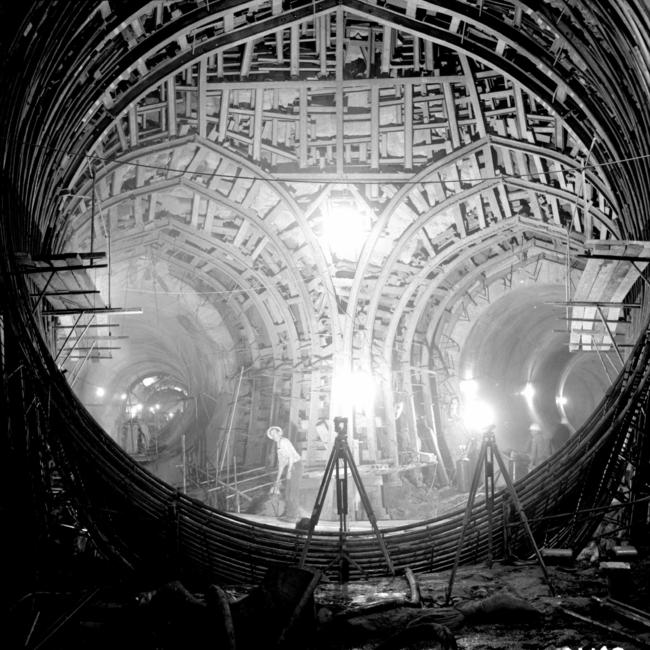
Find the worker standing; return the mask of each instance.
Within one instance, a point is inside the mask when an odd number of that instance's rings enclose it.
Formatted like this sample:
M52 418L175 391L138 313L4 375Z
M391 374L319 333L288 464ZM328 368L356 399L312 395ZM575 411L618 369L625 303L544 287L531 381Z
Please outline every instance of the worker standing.
M529 472L550 457L551 451L550 440L546 437L537 424L534 423L530 425L530 433L531 437L530 444L530 459Z
M267 437L276 443L277 461L277 476L270 494L275 495L280 495L280 484L283 474L286 468L285 510L280 519L295 521L299 516L299 492L302 475L302 458L288 438L284 437L282 429L278 426L271 426L267 431Z

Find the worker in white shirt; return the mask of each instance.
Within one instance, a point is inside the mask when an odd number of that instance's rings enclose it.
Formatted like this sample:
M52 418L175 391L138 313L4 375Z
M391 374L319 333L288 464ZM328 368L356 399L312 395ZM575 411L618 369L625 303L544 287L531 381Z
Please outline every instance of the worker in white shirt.
M277 473L274 486L271 491L272 495L280 495L280 483L284 472L286 468L285 510L281 518L288 520L296 520L299 516L299 491L302 472L302 458L288 438L284 437L282 429L278 426L271 426L267 431L267 437L276 443L277 459Z

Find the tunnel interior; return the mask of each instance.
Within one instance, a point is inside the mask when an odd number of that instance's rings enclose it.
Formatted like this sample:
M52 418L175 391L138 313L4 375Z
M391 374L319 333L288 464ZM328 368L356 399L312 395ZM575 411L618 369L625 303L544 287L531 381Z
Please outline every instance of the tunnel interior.
M38 3L20 12L5 46L10 62L25 61L24 77L4 66L11 100L2 107L7 143L3 158L3 289L11 306L6 317L38 371L59 381L76 424L100 427L137 467L194 499L229 510L243 507L232 478L247 471L273 475L275 458L266 433L270 425L280 426L307 468L302 507L311 505L333 444L332 418L349 417L351 446L379 517L391 519L393 489L414 466L425 476L434 464L445 465L435 487L449 487L472 431L463 418L478 397L491 406L499 446L525 453L533 424L550 434L564 417L576 437L600 406L646 326L645 295L649 197L641 190L647 177L647 73L629 64L630 20L648 13L636 2L631 15L603 4L543 2L537 10L516 2L485 2L482 10L435 3L294 1L257 0L243 5L96 2L77 12L63 2ZM605 44L595 25L607 25L617 36Z

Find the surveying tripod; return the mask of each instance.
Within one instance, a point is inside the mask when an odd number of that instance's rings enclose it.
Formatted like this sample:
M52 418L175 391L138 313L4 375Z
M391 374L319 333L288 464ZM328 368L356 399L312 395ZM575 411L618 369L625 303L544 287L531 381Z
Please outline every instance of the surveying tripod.
M464 541L469 525L482 468L485 473L485 501L488 518L488 566L492 567L493 555L494 485L494 460L496 460L506 484L506 488L531 544L552 596L554 591L543 559L534 538L524 511L504 462L496 444L493 426L483 433L483 438L471 484L460 535L446 594L446 603L450 605L454 579L459 563Z
M336 502L339 519L339 533L337 554L327 567L338 561L340 582L346 582L349 578L349 567L351 562L361 573L365 574L363 568L351 558L346 548L346 544L348 505L348 469L354 481L367 516L382 552L391 575L395 575L394 567L384 540L379 529L369 498L362 482L347 441L347 427L348 417L334 417L334 426L336 434L333 446L315 502L304 547L302 553L299 565L303 569L307 558L309 546L316 526L319 520L332 476L335 472L336 478Z

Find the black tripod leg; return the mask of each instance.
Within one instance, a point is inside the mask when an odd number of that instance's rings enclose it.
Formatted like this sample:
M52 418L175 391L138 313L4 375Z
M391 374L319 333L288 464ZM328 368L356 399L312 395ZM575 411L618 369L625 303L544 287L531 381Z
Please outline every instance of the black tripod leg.
M490 440L486 449L485 472L485 491L486 505L488 520L488 549L487 566L491 569L493 562L493 528L494 488L494 459L495 447L494 443Z
M366 491L355 463L348 445L346 443L345 451L352 476L359 493L365 511L383 554L390 573L394 576L395 572L393 564L384 539L379 529L376 518Z
M299 564L299 568L304 568L310 543L316 526L320 517L331 479L334 467L338 459L338 450L335 444L333 448L327 463L323 477L316 498L310 521L307 537L303 548Z
M459 563L467 528L468 528L476 493L481 475L481 471L484 467L485 462L487 445L488 443L484 440L480 449L475 470L473 476L459 539L457 544L454 562L449 580L446 596L446 601L448 605L451 601L451 597L455 576Z
M545 577L546 582L553 597L555 594L547 569L538 547L532 533L527 518L510 477L504 462L497 448L494 448L494 453L507 486L514 507L531 542L538 562Z

